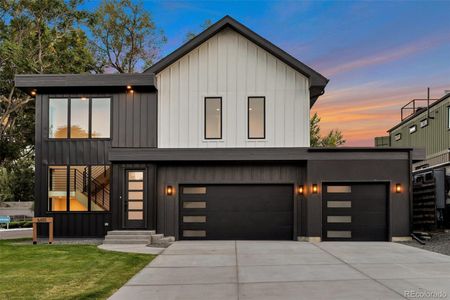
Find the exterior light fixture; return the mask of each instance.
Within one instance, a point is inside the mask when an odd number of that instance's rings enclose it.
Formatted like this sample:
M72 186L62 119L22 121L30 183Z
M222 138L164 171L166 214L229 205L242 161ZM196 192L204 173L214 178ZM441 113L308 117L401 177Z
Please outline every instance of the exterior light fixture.
M167 186L166 189L166 195L171 196L172 196L174 191L172 186Z
M313 184L312 187L312 192L313 194L317 194L318 192L318 188L317 184Z
M297 189L297 191L299 195L303 195L304 193L304 189L303 185L299 185Z
M135 91L131 89L130 88L129 93L133 94L134 92Z
M131 85L127 85L126 87L129 91L130 90L132 89Z
M402 189L402 188L401 184L397 183L395 186L395 192L397 193L401 193Z
M36 96L37 93L36 90L32 90L31 93L32 96Z

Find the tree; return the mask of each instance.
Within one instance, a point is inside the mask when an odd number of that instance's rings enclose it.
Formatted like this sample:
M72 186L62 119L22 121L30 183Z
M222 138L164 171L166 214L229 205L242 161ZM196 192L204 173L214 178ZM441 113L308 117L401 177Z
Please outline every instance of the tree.
M96 11L95 16L90 24L90 28L93 37L92 42L98 61L102 62L104 68L112 68L121 73L133 73L147 67L151 66L159 56L161 45L167 41L162 31L156 27L149 12L143 9L142 3L135 4L128 0L104 0Z
M332 129L329 133L322 137L320 133L320 126L319 124L321 119L316 112L310 119L310 147L335 147L343 145L346 142L341 131L338 129Z
M203 31L210 27L212 25L212 21L210 19L206 19L200 26L201 30ZM193 31L188 31L185 38L185 42L187 42L192 39L198 34Z
M0 0L0 54L0 167L8 161L12 161L20 157L25 149L33 147L34 120L34 98L28 96L15 88L13 79L15 74L71 73L78 73L87 72L95 69L94 59L89 49L87 37L80 25L88 20L89 13L78 9L82 0L71 0L67 2L63 0ZM33 151L27 151L31 156Z

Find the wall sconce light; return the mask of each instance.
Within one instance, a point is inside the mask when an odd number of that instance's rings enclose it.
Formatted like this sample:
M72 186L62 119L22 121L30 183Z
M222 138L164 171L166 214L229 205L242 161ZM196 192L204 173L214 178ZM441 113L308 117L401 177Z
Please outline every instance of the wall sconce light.
M401 184L397 183L395 186L395 192L397 193L401 193L402 189L402 188Z
M130 90L132 89L131 85L127 85L126 87L129 91Z
M313 184L312 187L312 193L317 194L318 192L318 188L317 184Z
M299 185L297 189L297 191L299 195L303 195L304 193L304 186L303 185Z
M31 93L32 96L36 96L37 93L36 90L32 90Z
M171 196L172 196L174 191L172 186L167 186L166 189L166 195Z
M130 88L129 93L133 94L134 92L135 91L131 89Z

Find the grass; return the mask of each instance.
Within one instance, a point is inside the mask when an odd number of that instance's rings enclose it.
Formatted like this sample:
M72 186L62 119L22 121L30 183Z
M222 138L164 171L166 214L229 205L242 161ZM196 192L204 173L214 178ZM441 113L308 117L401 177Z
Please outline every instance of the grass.
M37 245L27 244L15 244L18 240L0 241L0 299L105 299L111 295L134 275L151 261L155 256L143 254L134 254L104 251L93 245L55 245L41 244Z

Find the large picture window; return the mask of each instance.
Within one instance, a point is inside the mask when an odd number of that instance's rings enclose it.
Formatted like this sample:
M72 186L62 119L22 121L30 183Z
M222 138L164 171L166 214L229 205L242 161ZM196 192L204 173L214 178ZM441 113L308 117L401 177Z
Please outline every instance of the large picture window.
M204 129L205 139L222 139L222 98L218 97L206 97L205 100L205 127Z
M110 207L110 181L111 175L110 166L106 165L97 165L93 166L49 166L49 173L48 198L48 211L109 211Z
M248 139L265 139L265 97L249 97L248 100Z
M55 98L49 99L49 138L81 139L110 138L111 124L111 98L94 98L78 97L76 98Z

